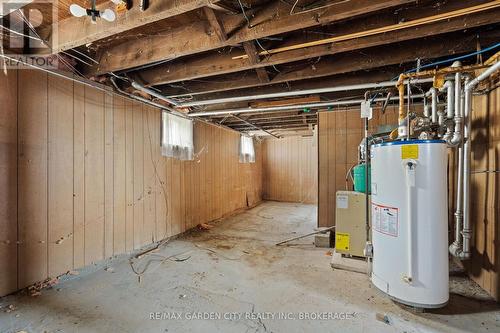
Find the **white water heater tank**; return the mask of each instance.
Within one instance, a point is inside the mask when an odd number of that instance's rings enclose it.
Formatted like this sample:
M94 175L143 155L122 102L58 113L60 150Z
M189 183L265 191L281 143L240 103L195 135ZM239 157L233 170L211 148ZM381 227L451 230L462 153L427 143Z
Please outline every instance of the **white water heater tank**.
M447 214L448 210L447 189L447 144L441 140L409 140L382 143L371 146L372 226L373 258L372 282L375 286L395 300L407 305L424 308L438 308L447 304L449 296L448 231Z

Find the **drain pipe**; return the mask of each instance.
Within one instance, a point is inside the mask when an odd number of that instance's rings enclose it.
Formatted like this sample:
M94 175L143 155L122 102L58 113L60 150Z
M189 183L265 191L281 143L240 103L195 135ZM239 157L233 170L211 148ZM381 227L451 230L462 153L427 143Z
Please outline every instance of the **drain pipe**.
M453 127L453 119L456 111L454 107L455 105L455 86L452 80L447 80L443 86L440 91L446 90L446 95L447 102L446 111L446 119L445 123L447 128L445 133L443 139L448 142L450 141L454 132Z
M455 224L455 240L449 247L450 254L458 258L462 252L462 236L461 234L463 222L463 189L464 167L464 154L463 149L464 143L462 139L462 128L463 124L462 121L464 109L463 101L464 96L461 92L461 74L456 72L455 83L456 102L455 105L456 110L455 125L455 129L452 139L447 143L452 146L458 145L458 163L456 197ZM470 79L466 77L466 85Z
M438 120L437 107L437 89L433 87L430 89L431 101L431 122L434 124L436 124Z
M461 86L462 74L458 72L455 75L455 118L454 116L455 127L453 132L453 136L447 140L448 146L455 147L462 144L462 140L463 114L463 109L461 103Z
M430 116L430 109L428 104L427 101L428 94L426 93L425 93L423 101L423 109L424 107L423 113L425 118L429 118Z
M295 105L278 106L258 108L225 109L208 111L203 111L190 113L189 115L193 117L209 116L218 115L231 114L254 113L259 112L284 111L291 111L298 110L306 108L319 108L331 106L341 106L354 105L359 104L365 101L364 99L356 99L354 100L348 100L338 101L324 102ZM411 98L414 99L423 98L424 96L422 93L417 95L412 95ZM377 98L372 101L386 101L386 98ZM399 99L398 95L390 98L390 100L395 100Z
M319 94L333 92L356 90L376 89L379 88L392 87L397 83L394 81L385 81L383 82L367 83L363 84L347 85L331 87L310 89L275 93L252 95L239 96L216 99L185 102L176 104L180 107L187 107L227 103L263 99L268 99L282 97L301 96L299 95ZM428 83L433 82L433 78L424 78L420 79L411 79L412 84L419 83ZM407 83L409 81L404 79L403 83ZM166 98L172 98L170 96Z
M178 102L174 101L174 100L164 96L156 91L150 88L148 88L142 85L135 81L132 81L132 87L136 89L144 92L150 95L167 102L175 106L180 106Z
M455 112L454 113L455 97L455 85L454 85L452 80L447 80L443 86L440 90L441 91L442 91L446 90L447 96L447 119L453 119Z
M431 119L431 123L433 124L437 123L438 119L437 108L437 92L436 88L432 87L424 94L425 98L431 97L431 106L429 111L429 106L425 100L424 105L424 116L432 118Z
M118 92L128 97L139 101L164 110L167 110L168 112L184 118L189 118L186 115L166 106L147 99L142 97L131 94L121 89L116 82L116 78L112 76L111 75L110 80L113 85Z
M472 100L472 93L479 83L487 78L500 69L500 60L477 77L471 81L466 83L464 91L465 93L465 120L464 136L465 140L464 147L464 192L463 203L464 217L462 234L463 236L463 242L462 251L459 255L460 259L469 259L471 254L470 249L471 230L470 217L470 185L471 163L471 122Z

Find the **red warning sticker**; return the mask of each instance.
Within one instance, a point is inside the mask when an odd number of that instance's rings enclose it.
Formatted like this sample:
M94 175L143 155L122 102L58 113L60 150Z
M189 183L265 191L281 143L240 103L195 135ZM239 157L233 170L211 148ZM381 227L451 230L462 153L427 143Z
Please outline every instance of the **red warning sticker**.
M399 225L399 209L395 207L390 207L373 203L372 204L372 225L374 230L383 234L395 237L398 237Z

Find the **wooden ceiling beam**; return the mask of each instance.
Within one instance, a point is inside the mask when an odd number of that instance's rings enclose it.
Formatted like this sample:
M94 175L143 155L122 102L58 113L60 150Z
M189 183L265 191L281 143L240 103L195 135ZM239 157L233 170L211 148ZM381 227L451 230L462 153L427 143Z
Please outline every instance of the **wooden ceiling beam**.
M256 68L255 70L258 78L261 83L269 83L271 79L270 78L268 73L265 68L261 68L263 67L259 68Z
M90 19L70 17L61 21L56 25L57 29L57 34L53 34L46 31L41 31L41 36L49 39L49 43L53 48L53 52L56 53L83 45L148 24L162 20L218 2L218 0L186 0L178 1L150 0L148 9L144 12L139 9L139 0L134 0L132 8L124 14L118 14L115 22L108 22L104 20L98 20L96 24L92 24ZM110 2L97 8L108 8L113 4ZM58 36L53 40L54 36Z
M254 43L249 41L242 44L249 59L232 59L240 51L236 49L228 53L216 52L203 56L175 60L171 62L146 69L131 75L148 85L155 85L225 74L267 66L276 65L350 51L397 42L416 39L434 35L437 33L441 34L500 22L500 9L496 9L453 19L448 21L443 21L414 28L394 31L383 34L359 38L352 40L288 51L270 55L259 59ZM436 12L434 6L426 6L416 11L408 9L396 16L393 12L350 21L346 24L341 24L328 32L333 35L341 36L394 24L395 19L406 21L426 17ZM453 2L444 4L440 10L444 12L456 10L458 6L467 7L471 4ZM294 37L285 44L293 45L307 42L311 40L303 37Z
M230 45L235 45L247 41L347 19L384 9L415 2L415 0L350 0L352 1L334 3L330 6L291 15L289 5L280 1L274 1L262 10L246 13L250 20L250 26L242 15L226 15L221 17L225 31L228 33L228 39L223 42L214 34L210 35L206 33L206 22L197 21L177 29L111 46L99 51L101 55L98 65L87 72L88 75L101 74L137 67L164 60L211 50Z
M265 68L266 67L257 67L257 65L260 61L260 59L254 41L246 41L248 42L243 42L243 46L246 54L248 58L247 60L254 66L256 66L255 71L260 82L265 83L269 82L270 78Z
M467 52L476 51L475 33L459 34L455 39L444 36L437 38L430 38L419 41L419 43L407 42L367 49L360 53L355 52L341 54L321 59L318 63L293 71L278 73L268 84L280 83L328 76L357 71L366 70L416 61L418 59L429 59ZM182 90L177 87L173 88L166 86L162 88L162 93L167 96L182 94L186 95L190 94L211 93L267 85L260 81L253 71L215 77L213 81L206 80L202 82L190 81L183 83ZM495 30L480 34L479 42L486 46L496 42L500 36L500 31Z
M227 40L227 35L218 13L216 13L214 9L210 7L203 7L203 10L206 17L210 25L214 32L219 38L220 41L223 42Z

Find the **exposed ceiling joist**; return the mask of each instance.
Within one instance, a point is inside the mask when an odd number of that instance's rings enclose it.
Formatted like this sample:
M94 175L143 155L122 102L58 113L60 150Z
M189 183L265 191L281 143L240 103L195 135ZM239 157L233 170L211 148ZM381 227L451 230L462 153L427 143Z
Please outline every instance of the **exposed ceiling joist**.
M253 123L246 120L236 115L230 115L233 117L244 123L247 128L250 129L256 129L264 132L277 138L279 138L280 137L276 135L262 127L258 125L253 124Z
M203 10L206 17L214 33L218 36L220 41L223 42L227 39L227 35L218 13L216 13L214 9L210 7L203 7Z
M315 64L298 70L278 73L268 84L301 80L334 75L356 71L365 70L415 61L419 58L424 59L429 59L476 50L475 33L463 34L459 41L444 36L437 38L430 38L419 43L407 42L367 49L360 53L346 53L322 59ZM202 82L190 81L182 83L182 89L164 86L162 90L164 95L168 96L184 94L185 95L192 94L209 93L260 86L265 84L260 81L254 72L244 72L244 74L239 73L216 77L214 81L205 80ZM484 46L497 42L500 37L500 31L496 30L482 33L479 40Z
M248 42L243 42L243 46L249 62L254 65L257 65L260 61L256 47L254 42L252 41L246 41ZM270 78L265 68L266 67L259 67L255 66L255 71L260 82L265 83L269 82Z
M226 15L221 17L225 31L228 33L228 39L223 42L214 34L210 35L206 33L206 22L200 21L164 33L126 42L103 49L98 65L87 74L99 74L137 67L151 63L206 51L251 40L342 20L371 12L414 2L416 0L354 0L350 1L334 3L328 7L290 15L289 5L280 1L273 1L265 8L260 11L255 11L254 15L250 16L250 27L242 15Z
M439 34L500 22L500 9L495 9L474 14L402 30L391 31L382 34L357 38L354 42L350 40L286 51L270 55L259 59L255 46L252 41L244 43L246 54L250 54L247 59L233 59L235 53L239 52L222 53L216 52L206 55L177 60L141 71L137 77L149 85L155 85L218 75L267 66L275 65L344 52L396 42L416 39ZM432 15L435 11L434 7L429 6L413 11L407 10L396 17L393 13L386 13L382 15L375 15L368 18L357 19L333 29L328 33L336 36L344 36L366 30L378 28L394 24L395 18L407 20L414 20ZM467 7L472 5L465 3L452 2L444 5L439 9L446 11L456 10L458 6ZM291 45L309 42L308 38L303 37L297 39L292 38L286 45Z
M96 24L92 24L90 20L74 17L70 17L59 22L57 26L57 39L50 42L53 47L53 52L56 53L83 45L148 24L162 20L218 2L218 0L186 0L178 1L150 0L148 9L144 12L139 9L139 0L134 0L132 8L124 14L118 15L116 21L112 22L107 22L104 20L99 20ZM54 35L46 36L47 32L42 31L41 36L53 38ZM103 6L109 6L113 4L110 1Z

